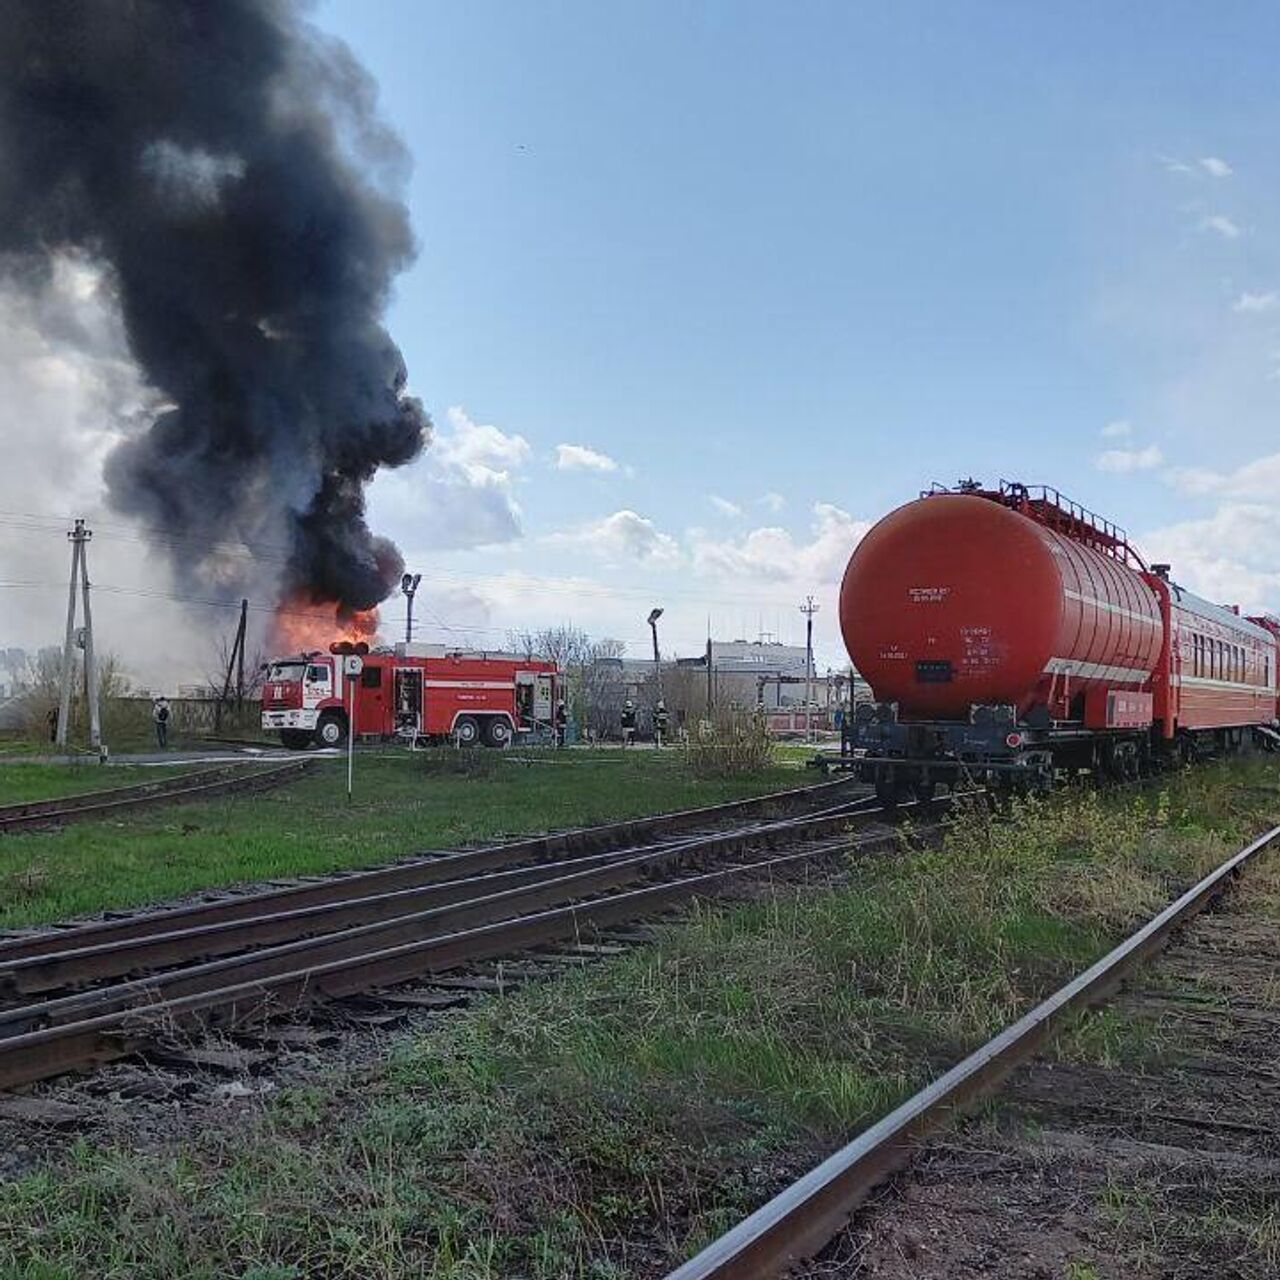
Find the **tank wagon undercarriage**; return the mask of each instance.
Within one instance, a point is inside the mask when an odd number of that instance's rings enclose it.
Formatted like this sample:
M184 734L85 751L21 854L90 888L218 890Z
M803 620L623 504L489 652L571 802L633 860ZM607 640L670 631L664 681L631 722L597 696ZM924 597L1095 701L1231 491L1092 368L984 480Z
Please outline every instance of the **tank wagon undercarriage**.
M1084 774L1116 781L1133 780L1161 770L1217 756L1242 752L1254 745L1271 751L1280 746L1280 734L1264 726L1237 726L1182 734L1169 741L1151 730L1099 732L1077 725L1036 726L1018 721L1013 705L973 706L969 721L912 722L899 720L896 704L862 703L850 729L842 738L842 766L873 787L882 803L893 804L908 798L931 799L939 785L952 789L981 786L1002 793L1025 795L1046 791L1057 783Z

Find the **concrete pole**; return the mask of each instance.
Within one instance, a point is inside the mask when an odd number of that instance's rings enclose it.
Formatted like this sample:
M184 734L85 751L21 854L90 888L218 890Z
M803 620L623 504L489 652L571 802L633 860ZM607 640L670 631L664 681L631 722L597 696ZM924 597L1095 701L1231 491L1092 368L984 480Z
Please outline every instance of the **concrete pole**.
M98 751L101 747L101 733L98 676L96 665L90 597L90 582L87 567L87 542L92 533L84 529L80 549L80 565L83 597L85 670L89 716L89 735L91 747Z
M83 529L83 520L76 518L74 530L67 534L72 543L72 558L69 585L69 594L61 677L59 712L56 731L56 745L66 747L70 713L75 645L75 635L76 595L79 575Z
M813 632L813 616L820 608L809 595L799 609L806 617L806 741L813 741L812 710L813 692L812 687L814 671L812 638Z

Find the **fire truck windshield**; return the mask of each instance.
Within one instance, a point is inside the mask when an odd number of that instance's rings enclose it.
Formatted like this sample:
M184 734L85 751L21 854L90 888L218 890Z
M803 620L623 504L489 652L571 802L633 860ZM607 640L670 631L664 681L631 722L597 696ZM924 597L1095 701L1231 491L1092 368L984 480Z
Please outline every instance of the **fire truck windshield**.
M307 663L300 661L289 661L272 664L267 680L280 682L287 681L302 681Z

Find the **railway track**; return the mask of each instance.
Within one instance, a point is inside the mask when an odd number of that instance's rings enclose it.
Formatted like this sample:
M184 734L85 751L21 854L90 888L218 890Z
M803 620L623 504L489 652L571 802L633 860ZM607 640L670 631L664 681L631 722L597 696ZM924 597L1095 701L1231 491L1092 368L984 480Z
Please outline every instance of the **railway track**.
M1280 827L1274 828L1231 857L1098 962L804 1176L673 1273L667 1280L758 1280L793 1273L845 1230L852 1214L880 1184L918 1155L923 1135L995 1090L1018 1066L1032 1057L1070 1016L1109 997L1134 970L1166 946L1172 933L1192 921L1261 853L1280 844ZM865 1274L852 1265L846 1270L837 1262L814 1273L826 1276ZM1014 1274L1014 1259L999 1257L988 1274ZM982 1213L969 1193L965 1211ZM1257 985L1257 967L1250 968L1249 981ZM1268 970L1273 976L1280 964L1277 955ZM902 1274L919 1273L908 1263ZM1194 1128L1197 1119L1189 1116L1184 1122ZM942 1274L973 1274L967 1269ZM1231 1118L1218 1118L1230 1129ZM1025 1274L1051 1274L1040 1269Z
M0 944L0 1088L13 1088L136 1052L162 1038L213 1028L241 1028L314 1004L438 977L488 960L561 944L717 895L742 880L787 877L851 848L874 848L897 839L892 829L856 832L884 815L871 796L849 796L847 780L775 795L445 856L131 917L13 938ZM781 803L806 806L803 812L777 818L765 812ZM922 811L939 812L947 806L940 800Z
M44 826L58 825L153 805L202 799L212 795L263 790L292 780L310 768L315 762L301 758L250 770L242 763L223 765L128 786L0 806L0 833Z

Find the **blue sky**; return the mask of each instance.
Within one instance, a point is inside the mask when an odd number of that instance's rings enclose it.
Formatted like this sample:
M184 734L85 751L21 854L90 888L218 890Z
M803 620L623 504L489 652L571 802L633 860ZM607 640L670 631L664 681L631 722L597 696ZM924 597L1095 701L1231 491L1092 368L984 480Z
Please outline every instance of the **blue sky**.
M422 461L374 482L370 515L425 576L418 602L431 638L500 644L509 628L570 621L644 651L648 607L665 605L664 644L690 653L706 635L801 637L800 600L816 596L819 663L843 662L834 616L838 576L866 525L934 480L1018 478L1052 484L1123 525L1187 584L1222 601L1280 608L1280 441L1280 170L1277 6L774 3L553 3L324 0L312 20L351 48L376 83L381 109L414 161L403 187L421 253L400 280L388 320L438 432ZM105 440L85 429L59 444L94 473L55 498L91 512ZM7 382L0 368L0 391L35 412L37 391L57 413L59 387ZM4 506L35 510L19 467ZM39 625L57 627L54 593Z
M528 443L527 454L491 460L519 509L520 537L484 550L445 552L415 532L407 498L373 505L437 582L440 620L505 627L513 604L499 589L479 608L462 582L512 574L602 583L600 596L564 600L581 624L642 639L640 594L668 601L673 641L691 643L706 630L798 633L797 592L812 589L827 607L818 629L825 656L835 662L833 547L815 547L815 503L848 513L847 536L934 479L1017 477L1054 484L1170 553L1204 549L1188 521L1233 519L1227 566L1180 560L1198 584L1280 604L1280 579L1249 558L1238 510L1268 487L1232 473L1274 453L1280 353L1275 72L1279 11L1270 6L989 5L452 3L330 1L315 20L349 44L379 83L384 113L414 156L407 194L422 254L400 283L391 319L417 388L447 436L449 407ZM583 445L618 462L616 472L558 471L551 462L560 443ZM669 543L618 536L617 512L632 512ZM773 542L755 564L750 531L777 526L793 541ZM555 597L534 593L531 612L553 613Z

